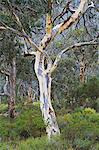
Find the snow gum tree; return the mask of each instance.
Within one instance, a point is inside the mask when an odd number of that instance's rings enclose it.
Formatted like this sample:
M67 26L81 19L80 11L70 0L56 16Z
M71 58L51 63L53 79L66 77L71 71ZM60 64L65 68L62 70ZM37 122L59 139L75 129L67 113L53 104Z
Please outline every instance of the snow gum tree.
M53 5L53 0L48 0L48 8L46 16L46 20L45 35L39 44L40 45L35 44L32 39L25 31L20 21L19 17L18 17L8 1L8 2L10 9L11 12L21 30L21 31L14 29L11 27L10 27L3 23L2 24L0 27L0 30L8 30L13 32L24 39L24 42L30 45L32 50L33 51L28 51L27 48L24 50L25 56L35 55L35 72L39 83L40 99L40 106L42 114L46 127L46 132L49 138L53 136L54 135L60 135L60 132L53 107L51 103L51 85L52 77L51 79L52 72L56 69L59 62L62 56L62 54L77 47L80 47L86 45L94 45L98 43L96 40L89 41L87 42L75 43L75 44L68 47L60 52L57 56L54 62L53 63L47 52L48 52L48 48L49 44L53 41L54 38L65 30L68 30L80 17L90 6L89 4L88 6L89 0L80 0L80 2L78 8L74 9L70 6L71 2L69 0L66 4L65 8L56 18L57 19L53 19L52 13ZM71 13L71 15L62 22L58 24L54 25L54 20L58 19L59 17L64 15L67 12L66 10L69 10ZM45 63L46 60L46 65ZM65 13L64 12L65 9Z

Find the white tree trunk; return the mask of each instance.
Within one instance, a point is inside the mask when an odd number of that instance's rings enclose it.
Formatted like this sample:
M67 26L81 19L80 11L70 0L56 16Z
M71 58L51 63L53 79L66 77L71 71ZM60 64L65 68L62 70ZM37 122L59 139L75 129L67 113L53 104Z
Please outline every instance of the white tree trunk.
M40 57L39 56L41 55L37 55L36 58L35 67L35 71L39 82L40 94L40 106L41 110L45 125L46 125L46 131L49 138L54 135L59 135L60 133L60 132L56 119L55 113L51 103L51 96L50 98L51 90L51 77L49 73L46 73L45 70L44 72L40 61Z

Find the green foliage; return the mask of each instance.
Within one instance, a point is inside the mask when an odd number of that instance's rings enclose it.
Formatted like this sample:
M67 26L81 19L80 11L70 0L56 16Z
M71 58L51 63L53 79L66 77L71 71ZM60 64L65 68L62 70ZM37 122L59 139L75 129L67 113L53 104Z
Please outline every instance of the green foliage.
M16 56L17 50L16 50L14 41L15 35L12 33L9 34L7 31L4 33L2 33L0 37L4 38L2 39L4 40L0 41L0 52L1 56L4 55L6 59L6 60L9 64L10 62L11 64L12 58Z
M83 37L85 33L85 29L83 28L78 29L74 30L72 34L75 34L72 36L80 37L80 39L82 35Z
M10 2L12 6L14 11L18 16L19 17L22 24L26 32L30 33L31 32L31 28L34 27L34 23L38 20L39 17L44 14L47 8L47 3L45 1L41 0L42 1L34 0L36 1L32 0L10 0ZM20 30L20 28L17 24L15 20L15 18L13 18L10 10L9 9L8 4L6 0L2 0L0 1L1 3L1 7L2 9L0 11L0 20L4 23L10 26L11 27L16 28L16 29Z
M52 139L50 141L46 138L48 137L40 137L42 138L37 138L33 139L35 138L30 138L24 141L21 141L14 144L6 143L5 145L3 144L0 145L2 149L3 148L5 150L6 150L7 147L10 147L11 149L12 150L14 148L18 149L19 150L29 150L27 149L32 150L38 150L36 149L41 150L53 150L57 149L58 150L62 150L66 149L67 150L67 143L62 141L61 140L59 137Z
M32 77L34 73L32 68L32 64L31 61L25 58L21 58L17 60L17 77L24 80L25 81L29 81Z
M10 148L11 150L15 148L19 150L28 150L26 149L33 150L52 150L56 149L58 150L62 150L66 149L66 150L70 149L75 150L86 150L93 149L98 150L99 146L98 142L99 136L99 113L98 113L93 109L89 108L81 109L75 109L75 112L62 115L58 115L58 121L61 131L61 135L60 137L56 137L48 141L47 137L31 138L26 139L28 140L24 140L18 141L18 135L21 139L29 137L37 137L45 134L45 129L41 116L39 109L39 103L35 102L33 106L22 106L18 107L21 111L19 116L13 121L8 119L4 117L0 117L1 122L0 123L0 135L1 139L3 134L3 138L5 137L6 141L9 138L15 140L11 143L5 143L0 144L0 148L6 150L6 148Z
M12 146L10 146L5 143L0 143L0 150L8 150L6 149L14 150L10 147Z
M24 150L22 149L26 150L25 147L26 144L27 148L28 149L33 150L31 149L36 150L38 150L36 149L41 150L53 150L57 149L58 150L62 150L67 148L66 144L62 142L59 138L52 139L51 141L47 141L49 140L45 137L41 137L43 138L30 139L26 141L28 142L22 142L19 146L19 150Z
M66 114L63 116L59 117L59 122L62 132L63 139L65 139L66 140L68 144L71 144L72 142L72 148L73 146L75 150L76 149L87 150L96 145L97 145L97 144L99 137L99 113L95 113L97 112L93 109L89 108L84 108L86 109L76 112L75 112L71 114L70 113Z
M77 80L77 76L72 77L74 76L68 74L68 73L69 72L65 73L67 71L65 71L63 76L62 74L58 72L57 76L56 74L56 79L53 81L52 94L54 100L53 102L54 106L56 109L56 111L59 111L61 108L61 111L63 114L67 112L66 111L68 112L67 108L70 112L76 108L79 107L90 107L96 109L98 112L99 110L99 81L98 77L93 77L89 79L86 83L82 84L80 84ZM60 72L63 72L61 71L63 70L59 69ZM61 88L61 92L59 91ZM67 68L67 65L66 66Z
M75 144L76 149L80 149L87 150L90 146L92 144L90 140L86 139L82 140L84 139L78 139L80 138L74 140L74 146Z
M0 103L0 113L2 113L6 112L8 108L7 109L7 104L2 103L1 105Z
M59 100L60 105L62 101L61 100L61 99L66 100L68 95L70 95L70 98L72 93L71 92L75 89L75 85L76 87L78 83L77 80L77 75L75 75L75 62L74 58L70 57L71 58L65 58L61 60L57 69L53 75L54 76L54 80L52 82L52 96L54 100ZM68 99L69 101L71 100L69 99ZM61 93L60 91L61 89Z
M81 105L85 105L91 107L93 107L98 110L97 107L98 109L98 103L99 99L98 101L99 95L99 79L95 77L94 77L90 79L85 83L86 84L80 85L76 88L75 89L73 95L74 98L75 96L75 99L79 102L76 104Z
M85 83L85 84L80 86L79 88L78 86L78 92L77 90L78 96L80 96L84 94L85 96L85 98L89 98L90 96L91 99L95 99L99 97L99 79L95 77L94 77L90 79L89 80L89 81Z
M18 115L14 120L10 120L9 118L2 116L0 116L0 136L2 140L9 140L7 139L14 140L16 138L26 138L30 136L37 137L43 135L41 134L45 134L45 128L42 118L41 113L38 106L37 105L35 106L20 106L21 112L20 111Z
M58 48L62 48L62 44L63 46L62 41L59 41L55 43L55 47Z

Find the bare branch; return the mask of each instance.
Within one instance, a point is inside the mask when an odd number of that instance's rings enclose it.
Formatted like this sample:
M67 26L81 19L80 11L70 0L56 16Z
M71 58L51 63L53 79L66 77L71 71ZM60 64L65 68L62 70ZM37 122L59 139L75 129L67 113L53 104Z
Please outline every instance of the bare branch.
M93 2L91 2L91 4L87 6L84 10L84 14L89 8L94 8L95 7ZM78 9L76 7L75 9L71 6L73 5L69 5L69 10L72 14L73 13Z
M85 13L84 12L87 8L86 9L87 0L81 0L81 1L78 8L68 19L63 22L59 24L54 27L53 26L52 33L52 34L46 37L46 34L45 36L41 42L42 46L41 48L45 49L56 36L56 35L61 33L65 30L67 29L80 18L81 14Z
M78 20L81 15L81 14L86 13L84 12L88 10L86 9L90 9L89 8L94 6L92 5L87 6L87 0L81 0L79 5L78 9L71 11L74 12L69 18L62 23L59 24L54 27L53 30L56 30L57 33L55 35L54 33L53 39L57 34L58 33L60 33L64 31L64 30L69 28L74 22ZM68 4L70 5L70 3ZM69 7L70 10L70 6Z
M36 52L32 51L30 52L26 52L28 53L24 52L24 57L32 56L35 55L36 57Z
M4 26L0 26L0 30L9 30L18 35L19 36L20 36L26 39L29 44L30 44L32 48L34 48L38 51L42 53L43 53L38 47L27 34L20 32L19 31L12 28L8 26L2 22L0 23Z
M6 75L6 76L10 76L10 73L8 71L1 69L0 68L0 73Z
M0 26L0 30L5 30L7 29L3 26Z
M58 19L62 18L68 11L69 7L69 5L71 2L72 1L68 1L60 14L56 16L53 20L53 23Z
M93 41L85 42L77 43L68 47L60 52L57 56L54 62L50 72L52 73L56 68L58 64L62 57L62 56L64 53L79 47L83 46L94 45L98 45L99 43L99 42L95 42L93 39Z
M7 93L0 93L0 96L9 96L9 94Z
M81 1L77 10L73 13L71 17L70 17L62 23L61 23L57 25L52 29L51 28L51 9L50 12L48 12L47 16L48 14L48 16L46 20L46 33L44 37L40 43L39 48L41 51L44 51L45 49L55 37L58 33L59 34L64 31L64 30L69 28L79 17L83 12L85 7L85 5L87 2L87 0L81 0ZM37 54L37 58L36 56L37 60L39 57L39 60L38 67L36 65L36 69L37 68L42 65L43 67L44 63L44 56L42 54L38 53ZM51 3L51 0L48 1ZM52 70L52 68L50 67L51 69L49 70ZM50 20L50 22L48 21ZM49 25L48 23L49 22Z
M64 31L64 30L69 28L79 17L83 12L85 8L85 3L86 5L87 0L81 0L81 1L77 10L73 13L71 17L70 17L66 20L64 21L60 27L58 32L60 33Z

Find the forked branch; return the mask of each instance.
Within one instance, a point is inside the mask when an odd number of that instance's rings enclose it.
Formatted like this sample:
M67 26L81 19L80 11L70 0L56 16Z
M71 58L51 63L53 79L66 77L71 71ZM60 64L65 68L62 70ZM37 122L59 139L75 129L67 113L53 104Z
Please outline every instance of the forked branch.
M79 5L78 8L79 9L76 9L72 15L67 19L63 22L59 24L57 24L57 25L53 27L52 32L52 34L49 34L49 38L47 35L47 38L45 34L45 36L41 42L42 44L43 42L42 47L44 50L56 36L56 35L61 33L65 30L72 26L72 24L73 24L80 18L81 14L82 14L87 10L87 6L86 8L88 1L89 0L81 0Z

